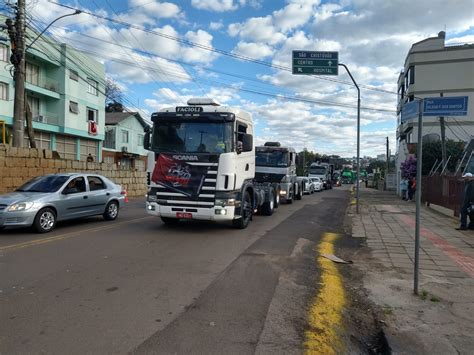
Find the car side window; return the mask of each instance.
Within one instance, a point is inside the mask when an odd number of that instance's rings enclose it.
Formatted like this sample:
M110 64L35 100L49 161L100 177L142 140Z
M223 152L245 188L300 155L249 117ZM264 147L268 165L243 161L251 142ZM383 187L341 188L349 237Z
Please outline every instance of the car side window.
M106 189L106 185L105 184L99 177L93 176L89 176L88 179L89 187L90 191L93 191Z
M82 177L77 177L70 181L65 188L63 192L67 194L71 194L85 192L86 190L85 183L85 179Z

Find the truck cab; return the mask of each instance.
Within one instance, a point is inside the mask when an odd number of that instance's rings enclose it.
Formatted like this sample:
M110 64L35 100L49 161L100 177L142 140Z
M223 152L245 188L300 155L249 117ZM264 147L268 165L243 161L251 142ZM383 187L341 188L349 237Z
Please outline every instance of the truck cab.
M295 149L288 147L282 147L279 142L267 142L262 146L256 147L256 173L255 178L258 183L272 183L279 192L280 198L282 202L292 203L294 199L301 199L303 194L302 181L297 181L296 166L297 155Z
M148 167L148 189L146 209L149 214L160 217L167 224L174 224L183 219L195 219L215 221L231 221L236 227L245 228L252 217L253 212L262 202L261 194L254 188L253 180L255 175L255 149L253 141L253 123L251 114L238 108L222 106L213 99L199 98L189 100L186 106L168 107L150 115L154 126L145 135L144 147L152 153L151 163Z

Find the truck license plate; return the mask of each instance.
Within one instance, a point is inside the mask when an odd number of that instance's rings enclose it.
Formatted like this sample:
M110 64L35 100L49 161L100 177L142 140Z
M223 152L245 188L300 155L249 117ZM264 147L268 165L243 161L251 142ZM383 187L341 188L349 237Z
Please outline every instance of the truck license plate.
M190 219L194 218L193 217L192 213L181 212L177 212L176 215L177 218Z

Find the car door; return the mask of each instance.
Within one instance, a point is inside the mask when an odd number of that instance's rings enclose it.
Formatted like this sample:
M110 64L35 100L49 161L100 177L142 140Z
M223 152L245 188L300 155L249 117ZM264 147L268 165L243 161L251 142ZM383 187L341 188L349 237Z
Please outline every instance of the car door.
M109 199L111 194L105 182L98 176L89 175L91 176L87 176L87 180L89 188L88 198L92 213L93 214L100 214L104 213L106 205Z
M58 208L58 217L61 219L68 219L81 217L90 215L90 205L86 188L86 182L84 176L79 176L71 179L66 185L61 192L60 200L57 202Z

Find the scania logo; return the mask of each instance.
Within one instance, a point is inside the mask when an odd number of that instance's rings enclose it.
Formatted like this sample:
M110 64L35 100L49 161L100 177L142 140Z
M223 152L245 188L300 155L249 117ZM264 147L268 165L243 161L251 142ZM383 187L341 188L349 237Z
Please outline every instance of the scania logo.
M198 156L194 155L173 155L173 159L179 160L192 161L198 161Z

